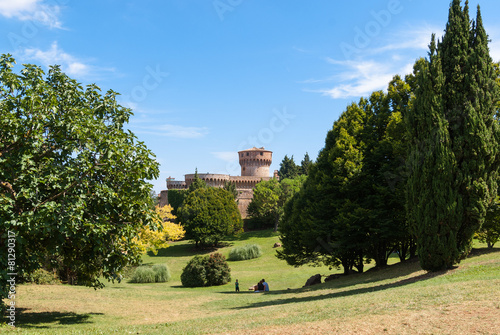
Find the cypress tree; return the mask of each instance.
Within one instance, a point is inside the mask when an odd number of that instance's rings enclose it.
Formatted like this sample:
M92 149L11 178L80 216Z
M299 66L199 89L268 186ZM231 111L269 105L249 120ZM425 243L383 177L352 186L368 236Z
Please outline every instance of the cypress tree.
M299 168L301 176L302 175L308 175L308 173L309 169L312 164L312 162L307 152L306 153L304 156L304 158L301 162L301 166Z
M280 164L280 168L278 172L279 180L287 179L292 179L298 176L300 171L299 170L299 166L297 165L296 164L292 155L290 159L286 154L285 156L281 163Z
M468 10L468 0L462 11L459 0L454 0L450 9L450 16L440 48L445 79L444 112L447 121L457 166L454 172L454 186L458 194L457 212L459 220L457 235L457 246L463 258L470 252L473 233L479 229L485 217L487 208L496 193L496 183L498 168L498 124L494 121L495 105L499 98L498 86L495 82L495 73L488 48L488 39L482 23L480 8L478 7L476 21L471 25Z
M410 169L407 185L407 198L408 216L413 232L417 239L417 250L422 268L428 270L438 270L452 266L458 257L459 252L456 243L457 221L456 209L457 203L457 194L453 187L453 171L455 167L455 161L451 146L447 124L443 114L443 103L444 79L441 66L441 62L433 35L430 47L429 60L424 62L417 62L415 68L417 84L414 107L406 116L409 134L412 139L408 160Z
M470 21L467 0L463 9L459 0L453 0L450 7L449 16L443 38L436 48L434 36L430 46L430 61L419 62L417 81L416 102L413 110L407 117L407 123L414 142L410 156L411 173L408 183L407 196L408 216L413 225L418 242L419 257L423 268L429 270L437 270L450 267L470 252L473 234L480 228L486 214L486 209L496 194L499 162L499 129L494 117L499 96L499 88L495 81L496 73L489 55L487 36L483 26L479 7L475 23Z

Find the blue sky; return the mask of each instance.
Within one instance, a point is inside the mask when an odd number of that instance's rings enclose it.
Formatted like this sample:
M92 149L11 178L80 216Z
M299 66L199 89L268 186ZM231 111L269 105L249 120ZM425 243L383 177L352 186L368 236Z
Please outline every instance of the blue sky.
M236 151L257 146L272 150L274 160L270 170L279 169L279 164L287 153L299 163L307 151L313 160L323 146L326 133L348 104L379 89L385 89L393 75L409 73L416 58L426 56L431 33L441 35L446 23L450 0L419 0L347 1L319 0L312 2L293 0L162 0L135 1L119 0L80 1L72 0L0 0L0 53L11 53L19 63L30 63L44 66L59 64L68 75L84 84L95 83L105 91L111 89L122 94L120 103L135 110L128 126L155 154L161 165L160 179L152 182L156 193L165 188L165 179L170 176L183 180L185 174L197 171L236 175L240 173ZM500 61L500 2L496 0L470 1L471 15L475 17L477 3L481 5L483 21L491 40L490 51L495 61Z

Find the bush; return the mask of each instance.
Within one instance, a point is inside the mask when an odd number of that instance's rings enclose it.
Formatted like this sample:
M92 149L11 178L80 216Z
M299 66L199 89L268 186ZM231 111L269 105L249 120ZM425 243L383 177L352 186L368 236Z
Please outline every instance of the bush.
M230 273L230 269L226 261L226 257L219 253L214 253L209 256L206 261L206 266L205 268L206 272L207 286L223 285L231 281Z
M200 255L198 255L191 259L188 263L184 268L181 277L181 281L183 286L188 287L200 287L205 286L206 282L205 257Z
M171 277L168 267L164 265L157 264L152 267L153 272L154 270L155 276L155 282L165 282L169 281Z
M130 282L135 283L154 283L156 275L152 268L147 266L141 266L137 267L132 276L130 280Z
M61 283L56 273L50 272L44 269L39 268L32 273L31 273L27 279L28 282L30 282L41 285L47 285L57 284Z
M228 259L232 261L235 261L246 260L260 257L262 255L262 251L260 246L256 244L249 244L242 247L238 247L231 249Z
M164 265L157 264L152 267L146 266L141 266L136 269L133 274L130 280L131 283L148 283L163 282L167 282L171 277L168 267Z
M197 287L221 285L225 284L231 281L230 273L230 269L224 256L219 253L215 253L208 256L203 256L199 255L190 260L184 269L181 275L181 281L183 286L188 287Z

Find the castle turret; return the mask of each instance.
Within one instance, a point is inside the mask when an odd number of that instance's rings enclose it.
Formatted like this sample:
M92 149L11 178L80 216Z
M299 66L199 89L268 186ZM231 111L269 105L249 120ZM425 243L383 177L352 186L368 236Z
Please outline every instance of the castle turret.
M259 148L253 147L253 148L237 152L239 156L239 161L241 168L241 176L261 177L265 177L269 178L270 174L269 169L272 162L272 151L266 150L265 151L264 147Z

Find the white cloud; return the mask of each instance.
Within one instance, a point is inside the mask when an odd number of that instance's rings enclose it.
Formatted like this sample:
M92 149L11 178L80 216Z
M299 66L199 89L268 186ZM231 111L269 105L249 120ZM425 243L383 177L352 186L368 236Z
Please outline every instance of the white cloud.
M59 19L61 7L57 5L50 5L41 0L0 0L0 15L9 18L15 18L23 21L30 20L52 28L62 28L62 24Z
M208 129L205 127L186 127L177 125L167 124L155 126L134 126L134 132L136 133L147 134L157 136L170 137L182 139L192 139L199 138L203 137L208 134Z
M377 90L385 90L395 74L404 75L412 72L415 59L426 56L432 33L440 30L425 24L417 28L411 27L398 30L393 34L388 35L385 39L376 46L369 48L356 49L356 53L346 60L338 60L327 57L326 61L333 66L334 73L329 75L322 79L313 78L300 82L309 86L316 86L316 88L309 88L305 91L318 92L335 99L341 99L366 96ZM318 87L328 85L325 83L332 83L330 88ZM438 33L437 38L441 38Z
M74 77L84 79L94 79L97 77L101 77L103 73L115 72L116 69L100 67L84 63L84 61L64 51L59 47L57 42L53 42L50 48L46 51L35 48L27 48L25 49L22 57L27 59L36 61L47 67L51 65L60 65L62 70L71 77Z
M217 158L222 160L226 162L233 162L237 161L238 154L235 150L235 152L211 152L211 154Z
M365 61L339 61L329 58L326 60L333 65L339 66L343 69L335 76L336 85L332 88L316 90L324 95L329 96L334 99L356 97L369 95L373 91L385 89L392 78L396 73L405 74L411 72L411 68L413 64L403 66L398 71L388 64L383 62L379 62L371 60Z

